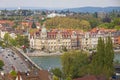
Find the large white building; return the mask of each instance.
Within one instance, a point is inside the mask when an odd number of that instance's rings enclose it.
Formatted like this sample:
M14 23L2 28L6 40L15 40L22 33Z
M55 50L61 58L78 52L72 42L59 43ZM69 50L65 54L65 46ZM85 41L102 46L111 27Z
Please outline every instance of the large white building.
M105 40L106 40L107 37L110 36L112 40L113 44L114 42L114 35L113 34L114 32L103 30L98 29L94 32L90 31L92 32L86 32L84 36L82 38L82 42L81 43L82 49L95 49L97 46L99 37L100 37Z
M66 15L64 14L52 13L50 14L48 14L47 17L48 18L60 17L66 17Z
M50 30L52 31L47 30L44 26L41 30L33 35L30 35L30 44L31 48L43 50L41 49L45 49L51 51L60 50L64 48L69 49L87 49L87 50L91 49L95 49L97 46L99 37L100 37L105 40L109 35L112 38L113 44L115 40L114 36L115 36L114 32L115 34L115 30L103 29L97 29L97 28L92 30L88 32L79 32L72 30L73 31L58 30L54 31Z
M43 28L38 32L34 33L34 35L29 35L30 43L30 47L32 48L41 50L44 49L51 51L60 50L64 48L69 49L74 49L78 48L78 42L77 35L75 31L69 32L60 30L52 31L48 31L45 27L41 27Z

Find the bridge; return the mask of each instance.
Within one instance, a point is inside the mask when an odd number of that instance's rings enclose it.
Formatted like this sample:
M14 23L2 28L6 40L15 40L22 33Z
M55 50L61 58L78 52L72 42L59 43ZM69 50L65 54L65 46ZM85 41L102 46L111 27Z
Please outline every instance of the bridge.
M38 70L42 70L42 68L40 67L35 63L22 51L18 48L14 47L9 48L12 49L14 53L17 53L22 59L26 61L27 64L31 70L34 69Z

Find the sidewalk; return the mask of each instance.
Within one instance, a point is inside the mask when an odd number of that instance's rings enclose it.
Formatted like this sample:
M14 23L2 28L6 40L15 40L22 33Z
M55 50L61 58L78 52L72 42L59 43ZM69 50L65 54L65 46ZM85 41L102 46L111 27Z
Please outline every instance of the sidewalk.
M62 53L58 51L56 52L51 53L47 53L43 51L35 51L31 53L30 52L26 54L29 56L37 56L35 57L42 56L55 56L62 55Z

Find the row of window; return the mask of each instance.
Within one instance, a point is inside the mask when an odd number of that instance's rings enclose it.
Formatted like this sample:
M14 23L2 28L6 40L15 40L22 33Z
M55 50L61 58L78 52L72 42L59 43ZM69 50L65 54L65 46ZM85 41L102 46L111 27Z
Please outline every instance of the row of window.
M70 42L61 42L62 45L63 44L70 45L72 43ZM48 42L48 44L60 44L61 43L54 42Z
M63 47L54 46L50 46L47 48L52 49L59 49ZM68 49L70 49L72 47L70 46L64 46Z

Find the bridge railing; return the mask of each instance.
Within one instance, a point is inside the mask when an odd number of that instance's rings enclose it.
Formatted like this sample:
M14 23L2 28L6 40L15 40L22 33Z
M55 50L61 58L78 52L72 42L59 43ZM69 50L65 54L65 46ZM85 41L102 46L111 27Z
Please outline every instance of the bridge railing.
M20 51L22 50L16 47L13 47L14 49L18 51L28 60L38 69L41 70L43 69L40 67L34 62L22 51Z

